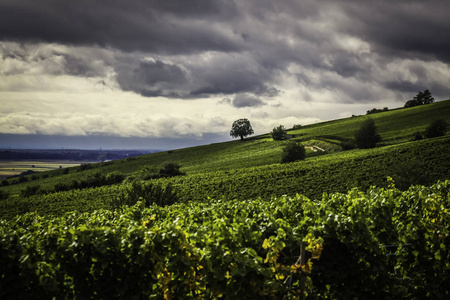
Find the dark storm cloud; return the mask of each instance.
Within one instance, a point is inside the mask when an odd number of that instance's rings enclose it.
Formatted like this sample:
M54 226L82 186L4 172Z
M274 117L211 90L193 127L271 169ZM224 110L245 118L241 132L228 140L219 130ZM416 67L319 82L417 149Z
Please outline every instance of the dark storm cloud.
M344 30L348 31L369 41L375 46L377 50L391 56L409 57L435 59L450 62L450 39L448 38L450 30L450 23L448 19L449 5L448 1L442 0L418 1L397 1L393 2L383 1L373 1L369 3L354 0L352 1L343 2L343 7L348 15L350 22L344 26Z
M249 107L257 107L262 106L267 104L255 96L248 94L237 94L234 98L232 102L233 106L238 108Z
M448 74L450 55L449 25L447 0L386 1L328 0L323 1L307 0L300 1L210 0L174 1L140 0L121 1L91 0L66 1L52 0L34 1L30 0L0 1L0 41L13 41L21 43L54 43L80 47L104 48L117 54L115 58L104 63L114 69L119 88L146 96L163 96L171 98L194 98L214 96L253 95L254 99L279 96L283 78L296 78L299 85L318 94L324 91L343 95L335 101L376 101L382 89L398 93L415 92L423 86L436 87L437 96L446 97L450 94L450 85L440 76L432 74L423 63L436 62L443 64L433 70ZM48 71L79 76L98 76L105 72L99 65L92 68L88 57L66 52L62 53L54 52L53 57L59 58L62 68ZM7 58L20 60L22 53L6 53ZM394 65L392 61L410 59L410 65ZM235 106L239 107L248 102L239 100Z
M83 50L66 49L65 47L57 47L38 45L32 45L28 46L9 43L3 44L0 43L0 54L1 52L0 62L8 63L9 67L7 71L0 69L6 75L10 75L26 73L42 73L52 75L68 75L86 77L90 77L101 76L105 74L107 69L107 58L91 50L87 51Z
M0 40L21 41L51 42L76 45L96 45L113 47L127 51L140 50L161 53L184 53L208 50L233 51L241 48L242 37L226 31L220 26L221 22L230 21L237 13L233 1L207 1L203 0L185 1L130 0L125 2L120 0L102 1L81 0L73 1L45 0L41 1L25 0L0 2Z
M157 96L178 97L183 97L184 92L181 88L187 81L186 74L179 66L171 64L165 63L159 60L151 61L141 61L135 66L132 65L133 61L128 60L123 63L116 69L117 73L117 80L122 90L133 91L147 97Z

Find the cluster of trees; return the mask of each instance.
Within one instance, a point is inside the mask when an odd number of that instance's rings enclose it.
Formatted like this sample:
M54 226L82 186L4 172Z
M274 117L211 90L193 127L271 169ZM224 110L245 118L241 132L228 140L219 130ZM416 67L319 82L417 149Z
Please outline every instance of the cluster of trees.
M281 161L283 163L287 163L302 160L306 158L306 151L303 145L298 142L294 141L290 141L284 146ZM250 123L249 119L240 119L233 122L230 134L234 138L240 137L242 141L247 136L253 134L254 132ZM271 135L274 140L284 140L286 135L286 129L282 124L272 129ZM295 125L296 130L301 127L301 125Z
M426 104L430 104L434 102L434 98L432 97L431 92L427 89L422 92L420 90L417 95L411 100L408 100L405 104L404 106L405 108L417 106Z
M389 107L385 107L382 109L373 108L372 110L368 110L366 114L366 115L375 114L373 113L378 113L390 110L387 108Z
M381 142L381 137L378 133L373 119L367 118L360 126L354 135L354 140L343 144L344 151L356 147L362 149L367 149L376 147L377 143ZM282 163L291 162L305 159L305 148L297 142L291 141L283 148ZM443 120L436 120L427 127L424 133L416 132L413 136L413 140L419 140L424 138L431 138L445 135L448 124ZM253 130L248 119L239 119L233 123L230 135L234 137L240 137L242 141L246 136L253 134ZM417 94L413 99L406 102L405 107L410 107L433 103L434 99L428 89ZM271 135L274 141L283 140L286 138L287 130L282 124L272 129ZM367 111L367 115L390 110L385 106L382 110L374 108ZM302 125L294 125L294 129L299 129Z

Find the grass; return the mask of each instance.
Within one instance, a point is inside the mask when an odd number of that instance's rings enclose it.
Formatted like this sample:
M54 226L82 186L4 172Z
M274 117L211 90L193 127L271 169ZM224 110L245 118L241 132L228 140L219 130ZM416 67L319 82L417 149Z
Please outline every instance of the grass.
M26 186L39 184L43 189L50 190L57 183L69 183L73 180L80 180L97 172L105 174L117 171L129 176L136 176L146 166L157 170L170 162L182 165L181 170L189 175L204 174L215 172L233 172L250 168L274 165L279 166L282 149L286 141L273 141L269 134L248 138L243 141L238 140L156 153L133 158L125 159L104 163L93 164L94 168L80 172L77 167L68 168L68 174L63 174L63 170L54 170L46 173L49 178L42 178L41 174L37 180L1 187L1 188L11 195L18 195ZM360 124L368 117L374 119L378 132L382 137L381 146L401 144L409 141L415 132L424 130L434 119L441 118L450 123L450 99L432 104L405 109L400 109L363 116L354 117L305 126L288 132L296 135L295 139L306 145L315 145L325 149L325 153L308 150L306 163L318 160L325 163L329 160L341 155L357 155L350 151L341 153L341 143L352 138L354 133ZM369 152L374 150L360 150Z

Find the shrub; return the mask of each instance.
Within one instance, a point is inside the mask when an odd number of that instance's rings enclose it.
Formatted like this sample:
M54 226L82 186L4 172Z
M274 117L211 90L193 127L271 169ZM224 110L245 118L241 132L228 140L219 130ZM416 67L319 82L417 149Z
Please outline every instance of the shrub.
M271 133L273 140L282 140L284 139L286 134L286 130L284 126L282 125L277 126L279 127L274 127Z
M306 152L304 146L294 141L290 141L284 146L283 150L281 163L285 163L294 162L296 161L303 160L306 158Z
M93 167L93 165L88 163L83 163L85 164L82 164L79 166L77 171L79 172L80 171L89 170L87 169L92 169Z
M120 183L125 179L125 175L119 172L119 171L115 171L111 173L109 173L107 174L105 180L107 185L111 185L113 184Z
M28 181L28 178L24 176L20 176L18 179L19 184L20 183L23 183Z
M438 120L433 121L426 129L424 134L426 138L430 138L442 136L446 134L448 124L443 120L442 119L438 119Z
M181 165L174 163L169 163L159 170L159 173L161 177L170 177L182 175L185 175L185 173L181 172L180 169Z
M24 197L28 197L37 194L40 188L40 186L38 185L29 185L31 186L27 186L25 189L21 190L21 195Z
M171 184L168 184L164 186L154 184L150 182L144 183L135 181L129 185L122 188L117 196L111 200L110 205L114 208L120 208L124 205L131 206L135 204L139 201L143 201L145 208L155 204L159 206L164 206L172 204L178 201L178 197L174 191Z
M292 129L296 130L294 129L299 129L303 126L299 124L295 124L295 126L294 124Z
M381 141L381 137L376 132L376 128L375 124L373 120L369 118L362 123L359 129L355 133L355 142L357 147L361 149L366 149L375 147L377 143Z
M60 192L70 190L70 186L67 185L63 183L56 183L53 188L54 192Z
M3 200L8 198L9 197L9 193L5 191L1 190L0 191L0 200Z

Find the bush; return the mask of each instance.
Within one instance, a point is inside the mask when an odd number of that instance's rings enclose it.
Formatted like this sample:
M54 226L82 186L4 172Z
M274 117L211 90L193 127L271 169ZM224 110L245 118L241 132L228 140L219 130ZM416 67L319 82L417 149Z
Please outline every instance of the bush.
M281 163L285 163L294 162L296 161L303 160L306 158L306 152L304 146L294 141L290 141L284 146L283 150Z
M1 190L0 191L0 200L3 200L8 198L9 197L9 193L5 191Z
M273 140L282 140L284 139L286 134L286 130L284 126L282 125L277 126L279 127L274 127L271 133Z
M436 137L443 136L446 134L448 124L443 120L442 119L438 119L438 120L433 121L426 129L424 134L426 138L432 138Z
M298 129L302 128L302 125L298 124L293 125L293 128L291 129L295 129L293 130Z
M71 187L63 183L56 183L53 188L54 192L58 192L67 191L71 189Z
M19 184L20 183L23 183L28 181L28 178L24 176L20 176L18 179Z
M151 182L144 183L135 181L129 185L120 190L120 193L111 201L110 205L114 208L120 208L124 205L131 206L135 204L139 201L143 202L145 207L149 207L154 204L161 206L169 205L174 203L178 201L178 197L174 191L171 184L163 186L151 183Z
M28 197L34 195L35 195L39 192L40 186L38 185L29 185L31 186L27 186L25 189L21 190L21 195L24 197Z
M186 174L180 171L181 165L174 163L169 163L164 166L164 167L160 169L159 173L161 177L170 177L182 175L184 175Z
M363 122L357 132L355 132L355 142L357 147L361 149L366 149L373 148L377 145L375 144L381 141L381 137L376 132L376 127L373 120L369 118Z
M93 167L93 165L88 163L83 163L85 164L82 164L79 166L77 171L79 172L82 171L90 169L94 168Z

